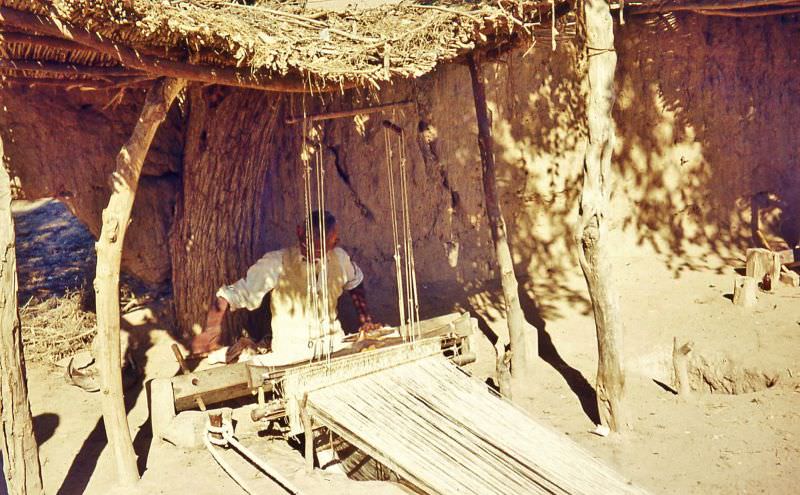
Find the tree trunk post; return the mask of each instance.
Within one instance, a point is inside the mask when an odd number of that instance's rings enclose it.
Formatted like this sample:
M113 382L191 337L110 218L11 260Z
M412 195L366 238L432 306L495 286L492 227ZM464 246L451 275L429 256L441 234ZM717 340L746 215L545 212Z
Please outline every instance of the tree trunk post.
M622 325L619 317L618 298L611 279L612 267L607 239L609 230L607 214L610 192L610 171L614 142L612 111L615 98L614 77L617 56L614 49L613 21L607 0L584 0L583 15L585 40L585 81L587 93L586 112L588 140L583 163L583 178L580 202L580 215L575 234L579 250L579 259L587 284L595 318L598 348L597 398L601 421L613 431L620 432L628 427L622 409L625 382L621 352L622 344Z
M537 355L537 340L533 332L529 331L520 305L517 282L514 271L513 260L509 247L506 226L502 213L497 190L495 162L493 148L494 144L485 93L485 86L479 61L474 53L468 58L478 127L478 141L482 166L482 176L487 215L498 265L501 275L501 284L506 308L511 354L511 364L512 376L515 381L529 374ZM501 350L498 355L498 367L505 358Z
M27 388L25 362L22 350L22 336L17 303L17 280L14 225L11 209L11 196L10 179L3 160L3 146L0 140L0 245L4 251L0 264L0 428L2 432L2 452L3 468L9 495L38 495L43 493L38 447L35 439Z
M149 90L139 119L130 138L117 155L115 170L111 177L111 194L108 205L102 214L102 229L96 245L97 257L95 284L98 333L95 358L100 372L102 413L109 446L115 457L119 483L134 484L139 477L126 414L121 377L119 284L120 266L123 244L144 160L159 125L163 122L174 99L185 85L185 81L176 79L159 79Z

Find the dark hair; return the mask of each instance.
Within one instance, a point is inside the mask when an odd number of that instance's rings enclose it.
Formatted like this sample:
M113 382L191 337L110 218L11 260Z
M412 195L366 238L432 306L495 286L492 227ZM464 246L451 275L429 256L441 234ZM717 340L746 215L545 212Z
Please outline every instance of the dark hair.
M321 212L318 210L312 211L311 218L312 231L316 239L320 237L320 215L322 215L324 223L324 227L326 232L330 232L334 228L336 224L336 220L333 214L326 210L324 210Z

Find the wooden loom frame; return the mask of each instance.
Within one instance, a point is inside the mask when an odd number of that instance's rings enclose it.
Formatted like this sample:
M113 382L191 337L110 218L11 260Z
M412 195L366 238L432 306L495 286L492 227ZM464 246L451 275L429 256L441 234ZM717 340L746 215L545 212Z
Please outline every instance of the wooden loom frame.
M198 399L208 405L218 404L235 399L256 395L261 399L265 393L272 393L279 397L281 392L272 385L289 370L301 370L306 367L319 365L319 361L303 362L283 366L265 367L245 362L226 365L162 379L154 379L149 382L150 419L154 437L159 437L165 432L173 418L180 412L197 409ZM459 366L476 361L469 338L476 333L477 322L467 313L452 313L447 315L421 321L420 325L422 334L420 340L439 339L443 353ZM331 354L331 363L347 360L371 351L362 351L357 345ZM404 344L400 336L379 341L379 351ZM286 415L285 411L279 411L265 419L279 419Z

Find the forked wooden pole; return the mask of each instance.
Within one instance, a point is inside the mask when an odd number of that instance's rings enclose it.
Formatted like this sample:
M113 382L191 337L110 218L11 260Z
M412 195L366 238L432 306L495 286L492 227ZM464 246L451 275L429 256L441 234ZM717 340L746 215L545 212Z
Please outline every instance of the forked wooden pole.
M27 390L25 363L22 348L22 337L17 302L17 281L14 226L11 211L11 193L9 176L3 162L3 146L0 140L0 247L2 254L0 261L0 422L3 468L9 495L38 495L43 493L38 447L34 435L32 419Z
M178 79L159 79L149 90L140 117L130 138L117 155L115 170L111 177L111 195L108 205L102 214L102 229L96 245L97 255L97 265L95 283L98 335L96 360L100 371L102 412L108 441L115 458L119 483L132 485L139 477L125 409L121 376L119 284L120 266L123 244L144 160L157 129L164 120L173 101L185 85L185 81Z
M478 127L478 141L482 166L483 187L487 214L501 278L502 289L506 308L511 352L511 369L514 380L528 375L538 354L537 347L537 339L534 333L528 330L519 300L517 279L514 272L513 259L509 248L507 232L497 192L495 162L493 148L494 144L481 66L475 55L471 54L468 58ZM501 353L498 357L498 364L506 358Z
M615 98L614 77L617 57L614 49L613 20L607 0L585 0L582 13L585 31L584 59L586 63L585 81L588 87L586 110L588 140L583 163L583 178L580 201L580 215L575 234L579 252L579 260L587 283L595 319L598 347L597 398L601 420L613 431L623 431L627 424L622 407L624 391L624 377L621 351L622 325L619 316L618 299L612 279L612 269L608 240L608 204L610 196L611 164L614 140L612 110Z

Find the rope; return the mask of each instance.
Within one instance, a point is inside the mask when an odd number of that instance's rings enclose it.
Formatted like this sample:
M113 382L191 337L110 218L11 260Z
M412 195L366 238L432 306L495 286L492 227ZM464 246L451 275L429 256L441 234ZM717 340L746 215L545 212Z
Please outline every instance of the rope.
M239 442L233 435L232 423L224 420L221 427L216 427L207 422L204 438L204 443L212 456L228 475L246 492L251 495L260 495L260 493L248 486L243 479L219 453L216 447L225 447L231 446L260 469L289 493L293 495L298 495L302 493L293 484L268 464Z
M410 337L408 329L406 327L406 320L405 307L403 299L403 277L401 269L401 259L400 250L399 229L396 211L396 196L394 178L393 156L390 137L388 128L384 127L385 159L387 166L387 170L389 186L389 195L393 236L394 256L398 296L398 308L400 316L400 320L401 334L404 342Z

